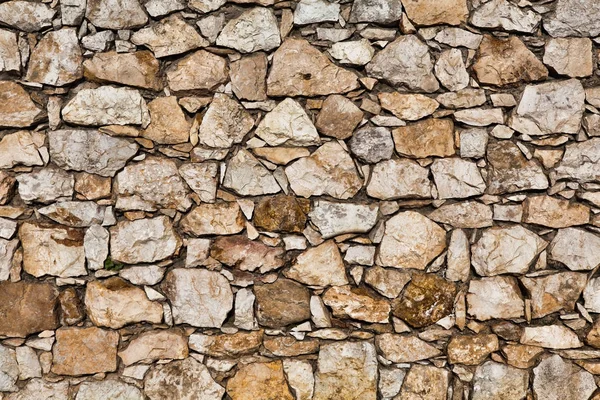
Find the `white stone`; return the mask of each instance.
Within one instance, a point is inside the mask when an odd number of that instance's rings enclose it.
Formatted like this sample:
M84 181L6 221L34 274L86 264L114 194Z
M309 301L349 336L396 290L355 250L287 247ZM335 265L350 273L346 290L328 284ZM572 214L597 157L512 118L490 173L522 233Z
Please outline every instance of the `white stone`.
M454 229L451 234L446 258L447 266L445 275L448 280L455 281L461 281L466 282L469 276L471 263L470 258L470 250L468 238L464 230L460 229Z
M431 198L433 185L429 179L429 170L420 166L415 162L407 159L393 159L380 162L374 166L367 188L367 194L372 197L383 200L390 200L406 198Z
M42 371L40 363L37 355L34 349L26 346L20 346L15 349L16 354L16 358L19 368L19 380L26 380L32 378L37 378L42 377Z
M281 43L280 35L276 17L270 9L262 7L255 7L244 12L237 18L230 20L223 29L215 42L218 46L229 47L244 53L249 53L262 50L268 51L278 47Z
M444 52L440 55L435 65L435 74L442 85L450 91L457 91L465 88L469 85L470 79L469 74L466 69L460 49L452 49Z
M375 50L367 39L362 39L360 40L334 43L329 51L332 57L338 60L341 64L360 65L364 65L370 62L375 53Z
M294 13L294 24L299 25L304 25L329 21L332 22L337 22L339 17L340 9L340 5L335 3L331 3L325 0L301 0L296 6Z
M454 113L454 118L458 121L471 126L486 126L494 124L504 124L504 114L501 108L484 109L482 108L473 108L458 111Z
M489 137L486 129L474 128L472 129L468 129L460 132L460 156L463 158L482 158L486 155L486 150Z
M361 245L357 246L352 246L348 248L346 252L344 257L344 261L350 264L357 264L361 265L372 266L374 263L376 248L375 246L366 246Z
M88 227L94 224L100 224L104 221L105 208L92 201L61 201L42 208L38 209L39 213L47 217L60 224L73 227Z
M526 398L529 384L529 371L513 367L498 362L488 361L476 368L473 381L473 395L472 400L518 399L522 399Z
M216 199L218 168L218 164L213 162L205 162L203 163L190 163L182 164L179 168L179 173L188 185L198 196L202 202L213 203Z
M19 376L19 367L16 358L15 350L0 345L0 392L13 392L18 390L18 388L15 384Z
M8 30L0 29L0 71L7 72L20 71L21 63L21 58L18 46L16 33L12 32Z
M588 311L596 313L600 313L600 279L596 278L591 278L588 282L583 291L583 296L585 307Z
M583 343L579 339L576 333L565 326L559 325L547 325L545 326L526 326L520 339L521 344L537 346L554 349L565 349L582 347Z
M161 281L165 273L165 268L155 265L150 265L148 266L136 266L125 269L119 272L119 276L129 281L135 285L148 285L153 286Z
M143 400L144 398L143 393L136 387L116 380L109 379L99 382L83 382L80 386L75 400L100 400L104 399L119 400Z
M254 120L250 114L235 100L228 95L217 93L204 116L198 132L198 138L200 143L210 147L221 148L229 148L233 144L241 142L246 134L251 130L254 125Z
M533 391L538 399L551 400L570 400L589 399L597 388L594 377L592 374L569 362L565 362L560 356L555 354L544 359L533 370L534 375L533 384Z
M465 47L469 49L476 50L479 46L484 36L456 27L448 27L439 31L435 36L435 40L441 43L454 47Z
M133 33L130 40L137 45L144 45L154 52L155 57L160 58L183 53L202 47L208 46L209 42L200 35L193 26L188 24L178 15L174 14Z
M464 198L483 194L486 188L486 185L476 164L476 163L458 158L445 158L443 159L436 159L431 167L431 171L438 191L438 198L442 199L457 198Z
M343 234L352 233L362 233L369 232L374 226L377 220L377 216L379 207L373 204L369 205L330 202L325 200L316 200L312 210L309 214L311 221L319 230L323 238L326 239Z
M9 279L11 270L13 265L13 257L18 246L19 242L17 239L11 240L0 239L0 281L5 281Z
M256 159L251 153L244 149L240 149L235 156L229 160L223 181L222 186L226 188L230 189L243 196L258 196L277 193L281 191L281 188L269 170Z
M6 169L11 168L17 165L34 166L40 166L44 164L39 152L39 146L35 143L34 138L30 132L24 131L18 131L18 132L6 134L0 141L0 169Z
M283 365L284 371L287 377L288 382L295 396L295 400L311 400L314 392L314 384L313 367L309 361L305 360L283 359Z
M582 229L574 228L566 228L564 229L559 229L557 234L551 242L548 249L548 254L550 259L558 261L565 265L570 269L575 271L584 270L591 270L597 267L600 263L600 236Z
M235 294L234 317L234 325L240 329L249 330L253 330L258 328L258 323L255 317L254 312L255 295L253 293L251 289L246 288L242 288Z
M524 316L524 302L521 295L517 281L514 277L500 276L487 278L473 279L470 282L467 297L467 309L469 315L481 321L486 321L492 319L505 319L518 318Z
M86 231L84 238L84 248L87 261L87 267L92 270L98 270L104 268L104 261L107 259L109 251L108 249L109 245L109 231L99 225L96 224L91 226Z
M33 2L21 0L17 0L0 3L0 21L1 23L26 32L36 32L48 27L52 26L52 21L56 13L56 9L52 8L47 4L39 2Z
M548 18L544 19L544 28L552 37L587 36L593 37L600 35L600 24L599 20L600 14L600 4L593 0L559 0L556 4L555 12Z
M339 286L348 284L344 263L338 248L334 241L330 240L323 243L318 246L311 248L300 254L290 268L283 273L286 277L297 281L306 285L323 287L326 286Z
M320 144L320 138L316 129L312 122L300 104L291 98L286 98L275 107L271 112L267 113L258 126L255 132L257 136L264 140L270 146L288 145L297 146L307 146Z
M507 0L492 0L483 4L473 11L470 19L472 24L481 28L501 28L505 30L529 33L533 33L541 20L541 16L529 9L525 10Z

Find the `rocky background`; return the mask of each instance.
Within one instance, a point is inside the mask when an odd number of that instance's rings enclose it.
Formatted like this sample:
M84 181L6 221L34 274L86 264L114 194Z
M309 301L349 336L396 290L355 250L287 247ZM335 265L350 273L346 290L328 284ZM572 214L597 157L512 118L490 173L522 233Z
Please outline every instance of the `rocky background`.
M600 4L597 0L362 0L331 2L324 0L70 0L34 1L13 0L0 2L0 384L0 400L193 400L575 400L600 399L600 278L593 277L600 264L600 89L598 64Z

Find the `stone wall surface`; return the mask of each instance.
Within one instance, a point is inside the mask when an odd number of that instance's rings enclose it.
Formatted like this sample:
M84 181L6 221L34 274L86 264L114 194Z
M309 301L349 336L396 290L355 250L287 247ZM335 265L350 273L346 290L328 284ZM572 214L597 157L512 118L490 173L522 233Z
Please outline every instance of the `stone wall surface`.
M596 0L100 0L8 0L0 4L0 400L600 400L600 258L600 2Z

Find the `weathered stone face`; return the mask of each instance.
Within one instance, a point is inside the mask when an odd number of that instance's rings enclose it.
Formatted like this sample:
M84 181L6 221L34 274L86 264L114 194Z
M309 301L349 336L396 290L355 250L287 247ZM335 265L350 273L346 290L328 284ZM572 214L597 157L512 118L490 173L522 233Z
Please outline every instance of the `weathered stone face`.
M31 334L47 330L58 328L57 291L52 285L45 283L29 283L22 281L20 282L0 282L0 297L3 299L0 302L0 334L12 337L25 337Z
M257 317L260 324L270 327L282 327L290 324L304 321L310 318L310 313L309 302L310 298L309 291L300 284L290 280L280 278L273 283L256 286L254 287L257 303Z

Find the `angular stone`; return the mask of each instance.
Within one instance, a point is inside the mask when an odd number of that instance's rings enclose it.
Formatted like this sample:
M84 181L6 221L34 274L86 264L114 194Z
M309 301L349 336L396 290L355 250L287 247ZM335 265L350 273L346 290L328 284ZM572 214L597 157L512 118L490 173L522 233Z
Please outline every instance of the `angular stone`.
M562 325L545 325L543 326L530 326L524 328L523 333L520 339L521 344L538 346L553 349L565 349L582 347L584 345L580 341L576 333L570 329Z
M531 310L533 318L541 318L545 316L561 310L570 311L574 311L576 302L579 298L586 284L587 280L586 274L571 272L560 272L555 274L533 278L523 277L521 281L523 285L530 292L531 300Z
M170 257L177 254L182 244L181 239L174 229L170 220L167 216L157 216L159 217L129 221L126 220L118 222L116 226L110 228L110 239L111 255L113 260L128 264L145 263L159 261Z
M504 115L502 109L498 108L489 109L479 108L475 108L471 109L468 109L456 111L454 115L455 120L471 126L486 126L494 124L504 124Z
M438 368L430 365L424 365L414 364L410 369L404 379L400 394L394 398L400 400L414 400L418 399L429 400L445 400L446 398L449 384L450 374L448 370L442 368Z
M243 271L254 271L259 270L262 274L279 268L284 265L284 250L279 247L270 247L258 241L253 241L242 235L235 236L219 237L213 242L210 252L210 256L220 262L226 265L237 268Z
M481 28L501 28L504 30L528 33L533 33L543 17L529 9L525 10L512 3L507 0L492 0L485 3L471 13L470 22L474 25Z
M120 29L128 29L143 26L149 20L143 8L140 4L138 0L87 0L86 17L94 26L101 28L111 29L115 30Z
M234 321L233 322L235 326L241 329L250 330L258 328L258 324L254 314L254 309L255 297L251 289L243 288L238 290L235 297Z
M490 35L484 35L478 50L478 56L473 68L480 83L501 86L519 82L530 82L542 80L548 77L548 71L542 63L523 43L518 37L512 36L507 39L496 38Z
M197 11L201 13L208 13L218 9L226 3L226 0L188 0L188 4L190 8Z
M437 25L441 24L454 25L459 25L467 21L469 13L466 0L412 0L402 0L407 15L411 22L419 26L428 25Z
M69 170L84 171L91 174L96 174L106 177L113 177L137 152L139 146L124 139L112 137L94 130L85 130L65 129L63 130L49 131L48 136L50 151L50 156L53 162L62 168Z
M458 49L451 49L442 53L435 64L435 73L437 78L443 86L449 90L454 91L465 89L470 84L470 77L465 65L462 55L462 52Z
M85 172L75 174L75 182L74 189L76 193L76 198L84 200L96 200L108 197L111 195L111 191L112 181L110 177L103 177L99 175L92 174Z
M377 220L378 207L375 205L371 205L340 203L336 203L323 200L315 201L313 209L309 214L311 221L319 230L324 238L326 239L343 234L352 233L362 233L369 232L373 227Z
M466 296L468 314L480 321L486 321L490 319L504 319L519 318L524 315L524 304L517 281L514 277L506 276L497 276L489 278L471 279L469 287L467 297Z
M149 114L145 101L141 95L137 90L125 88L120 88L109 86L102 86L95 89L81 89L66 105L62 111L62 115L65 122L77 125L90 125L95 126L116 124L114 125L146 125L149 121Z
M536 346L523 345L517 344L510 344L503 347L502 351L506 358L508 364L518 368L531 368L536 364L538 356L544 352L544 349Z
M433 113L439 106L438 102L425 95L419 94L404 94L396 92L388 93L383 92L378 95L381 107L389 111L399 118L405 120L418 120Z
M159 208L169 208L184 211L190 208L192 203L188 196L188 190L178 172L175 162L164 158L148 157L141 162L129 165L117 174L113 192L117 194L116 208L127 210L140 210L153 211Z
M566 362L558 355L552 355L539 363L537 367L533 369L534 376L533 383L533 391L538 398L543 398L549 400L576 400L589 398L597 388L595 382L593 375L570 362Z
M390 159L374 165L370 180L367 186L367 194L372 197L383 200L390 200L408 198L431 198L433 185L429 179L429 170L420 166L415 162L407 159Z
M438 42L454 47L465 47L474 50L478 48L483 37L482 35L476 34L464 29L453 27L442 28L436 35L434 39Z
M318 115L315 124L316 128L323 134L334 137L338 139L345 139L349 138L362 119L364 114L352 101L341 95L331 95L326 98Z
M83 70L82 65L83 59L75 28L64 28L56 31L51 31L44 35L33 50L31 54L25 79L29 81L55 86L63 86L71 83L79 79L83 76Z
M13 265L14 258L19 242L17 239L11 240L0 239L0 281L5 281L9 279ZM16 222L14 222L13 232L10 236L14 233L14 229L16 229Z
M184 21L182 17L174 14L139 30L133 33L130 40L137 45L143 45L147 47L153 52L155 57L160 58L184 53L197 48L208 46L209 42L197 33L196 29ZM206 74L206 71L201 72Z
M592 41L587 38L558 38L556 39L550 39L546 45L543 60L543 62L559 74L575 78L589 76L593 73Z
M296 39L288 38L274 53L271 70L267 80L267 92L269 96L316 96L337 93L345 93L360 87L355 73L336 66L322 53L303 39Z
M328 21L337 22L339 17L340 9L340 5L322 0L301 0L296 7L294 14L294 24L299 25L304 25Z
M186 2L182 0L149 0L144 6L149 14L153 17L163 16L171 13L175 11L183 10L186 6Z
M431 170L438 193L438 198L442 199L455 198L464 198L483 194L486 188L486 185L476 163L458 158L447 158L443 159L436 159L432 165Z
M300 104L290 98L286 98L276 106L273 110L266 114L256 129L255 134L266 142L270 146L288 145L295 146L304 146L317 145L321 143L317 130Z
M544 195L527 197L523 204L524 207L523 222L533 224L541 225L553 228L564 228L572 226L588 224L590 217L590 208L580 203L570 202L567 200Z
M227 279L218 272L201 269L191 269L177 268L168 272L166 278L161 286L164 293L170 301L175 324L187 324L198 327L221 327L233 305L233 295Z
M402 290L411 279L410 273L389 268L384 268L377 266L366 269L364 276L365 283L374 288L377 292L386 297L393 299L399 296Z
M463 335L453 336L450 340L447 347L448 357L448 361L452 364L479 365L492 353L499 350L499 344L498 337L493 334L480 334L476 335Z
M37 107L23 87L14 82L8 81L0 81L0 127L29 127L39 120L44 116L43 111ZM12 3L19 3L22 1L13 1L0 4L0 15L1 15L1 6ZM23 3L32 4L36 4L27 2L23 1Z
M39 213L46 216L59 224L66 225L72 227L88 227L94 224L101 224L104 219L105 209L94 202L65 201L51 204L51 205L38 209Z
M185 359L188 355L188 344L187 337L179 330L174 329L172 330L164 330L148 331L143 333L131 340L128 346L118 354L122 361L127 366L139 362L150 362L162 359Z
M377 163L381 161L390 159L393 154L394 143L389 130L383 127L373 127L367 126L360 129L352 135L352 139L348 142L351 152L363 162L371 164Z
M402 296L393 301L393 315L401 319L416 328L420 328L433 324L451 313L454 306L454 299L456 292L456 288L455 284L436 275L430 274L414 274L411 281L406 287Z
M213 91L228 80L228 64L226 59L201 49L174 62L166 71L166 75L169 87L174 91L200 90L205 91Z
M413 158L424 158L433 156L444 157L455 155L454 142L454 125L451 119L444 119L430 118L409 125L397 128L393 130L393 136L396 150L400 155Z
M18 187L19 197L27 203L34 202L48 203L57 200L64 200L72 198L74 183L74 179L72 175L60 169L49 167L30 173L17 175Z
M255 208L253 221L256 226L268 231L281 232L294 232L298 233L303 231L306 225L307 219L307 214L310 209L310 202L307 200L281 194L282 195L270 196L266 197L260 200Z
M15 385L19 377L19 366L16 359L15 350L11 349L11 348L0 345L0 391L5 392L14 392L20 389Z
M310 248L299 255L296 259L295 263L289 269L284 272L284 276L310 286L329 286L348 285L348 280L346 276L344 263L340 254L339 249L335 242L330 240L316 247Z
M117 380L104 380L106 381L94 382L85 382L81 384L77 393L75 400L97 400L102 399L125 400L143 400L144 397L141 391L136 387Z
M349 400L370 399L375 399L377 395L377 355L374 345L366 341L354 342L325 343L320 349L315 377L315 388L313 400L328 400L334 398Z
M56 331L56 342L53 347L53 362L51 371L56 374L61 375L69 375L73 376L93 374L103 372L111 372L117 370L117 348L119 340L119 336L118 332L102 329L95 327L87 328L62 328Z
M404 85L410 89L430 93L437 91L439 88L439 84L432 71L433 65L428 46L424 43L415 35L405 35L398 38L376 54L372 61L366 67L366 71L371 77L382 79L397 87Z
M415 336L411 336L386 333L381 335L377 335L374 342L384 358L395 363L412 363L417 361L430 359L442 355L440 350Z
M280 35L276 17L270 9L261 7L256 7L243 12L240 16L229 21L225 26L217 38L216 43L218 46L229 47L244 53L250 53L263 50L268 51L278 47L281 43Z
M292 390L297 400L311 400L314 392L314 381L313 368L310 362L306 360L283 359L283 363L284 371L286 375L288 383Z
M227 383L227 394L234 400L268 400L272 399L293 400L294 398L291 393L284 374L282 362L279 360L276 361L248 364L239 368L235 375Z
M378 24L389 24L401 19L402 15L402 4L400 0L376 0L374 1L358 0L353 2L350 17L350 23L363 22L370 22Z
M247 354L251 354L258 350L262 343L263 335L263 330L251 332L239 332L231 334L213 335L207 335L200 333L194 333L189 338L190 348L195 351L212 357L223 358L236 358Z
M303 285L288 279L279 278L274 283L255 285L254 289L257 302L257 314L258 322L262 325L273 328L282 327L310 319L310 293Z
M600 311L600 295L599 297L600 280L597 278L592 278L587 283L583 292L583 296L584 302L586 309L592 312L596 313Z
M17 165L34 166L40 166L44 164L39 152L39 147L35 142L34 136L29 131L18 131L16 132L4 135L0 142L0 168L7 169L11 168Z
M56 329L59 325L59 315L57 297L58 293L54 286L48 283L20 281L16 282L5 281L0 283L0 335L11 337L25 337L31 334L43 331Z
M582 182L596 181L600 179L600 138L593 138L586 141L571 144L567 145L563 158L555 170L557 179L562 179L566 178Z
M408 268L424 270L430 262L446 249L446 234L443 228L418 212L407 211L397 214L386 222L384 235L380 245L377 260L377 265L399 268Z
M293 357L300 355L317 353L319 350L319 341L316 339L305 339L301 341L289 336L265 336L263 342L265 349L277 356Z
M282 190L269 170L254 157L251 153L244 149L240 149L234 157L229 160L223 181L222 187L230 189L243 196L257 196L276 193Z
M427 216L436 222L450 225L456 228L462 228L466 229L475 228L482 228L492 226L493 222L493 215L491 207L476 201L466 201L450 204L445 204L440 207Z
M175 96L169 96L167 97L159 97L148 103L148 109L150 113L151 121L150 125L141 133L142 137L149 139L159 144L175 144L189 142L190 124L186 119L184 112L179 105Z
M69 383L65 381L54 383L47 382L42 379L30 379L26 385L17 392L8 394L5 398L8 400L35 400L40 398L56 400L69 400Z
M216 93L209 107L202 120L198 133L199 142L209 147L226 148L230 147L235 143L240 143L244 137L254 126L254 120L250 114L236 101L230 97L224 94Z
M435 99L445 107L453 109L468 108L480 106L486 103L487 99L485 94L485 90L481 89L473 89L468 88L453 92L448 92L440 94Z
M485 157L489 136L485 129L475 128L464 130L460 133L460 156L463 158L481 158Z
M251 101L262 101L267 99L266 90L267 58L264 53L260 52L242 58L232 63L230 67L230 74L232 89L234 93L239 99L243 99Z
M218 164L210 162L206 162L204 163L190 163L184 164L179 167L179 175L184 179L187 184L199 197L202 202L214 203L216 196L217 186Z
M245 227L243 214L237 202L223 202L225 203L202 204L195 208L181 219L180 226L185 233L191 233L197 236L208 235L226 235L235 234L241 232Z
M542 190L548 188L548 180L540 164L534 159L528 160L514 143L506 140L489 143L487 150L487 158L490 166L487 181L489 194L497 194L512 193L527 190Z
M577 271L584 270L593 270L600 262L600 237L592 233L582 229L572 228L559 229L557 234L549 245L548 252L550 259L557 261L565 265L571 270Z
M473 400L513 400L526 398L529 381L529 375L528 371L508 366L504 364L492 361L489 361L479 366L475 371L473 382L473 386L478 389L473 391Z
M559 0L556 5L555 12L548 18L544 20L544 28L552 37L587 36L593 37L600 35L600 23L598 19L600 15L600 5L594 1L586 0L581 1L575 0Z
M40 2L34 2L18 0L3 2L0 6L0 22L11 27L27 32L36 32L48 27L52 26L52 21L56 13L56 9L52 8L48 5Z

